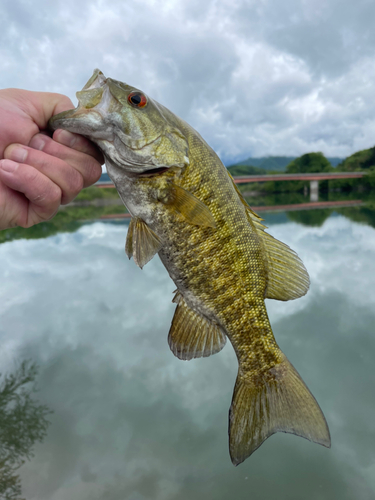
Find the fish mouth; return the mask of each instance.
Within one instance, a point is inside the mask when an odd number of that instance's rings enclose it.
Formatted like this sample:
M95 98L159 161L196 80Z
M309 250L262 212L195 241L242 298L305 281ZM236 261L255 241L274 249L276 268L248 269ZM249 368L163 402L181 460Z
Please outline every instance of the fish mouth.
M87 115L89 111L91 114L96 112L80 107L77 108L71 109L57 114L52 117L51 118L48 123L48 128L54 131L59 128L62 128L61 125L66 125L63 123L71 119L75 120L83 115Z
M161 174L169 170L170 167L156 167L158 168L151 169L139 174L137 174L137 177L153 177Z
M76 133L92 139L96 138L109 139L113 140L111 136L107 134L103 137L102 132L99 132L101 128L100 126L102 122L102 117L100 113L94 110L85 108L79 105L78 107L55 115L48 121L48 128L52 131L59 129L63 129L73 133Z

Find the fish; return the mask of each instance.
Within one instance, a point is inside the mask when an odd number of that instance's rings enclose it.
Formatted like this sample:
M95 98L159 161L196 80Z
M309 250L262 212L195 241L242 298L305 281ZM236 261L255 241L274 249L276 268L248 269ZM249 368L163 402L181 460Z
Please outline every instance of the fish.
M97 69L81 91L77 92L78 107L53 116L48 124L53 131L59 128L83 135L95 143L103 153L108 173L131 216L125 247L126 254L142 269L157 253L177 288L173 300L176 306L168 337L168 344L174 355L183 360L210 356L222 350L228 338L237 356L238 372L229 413L229 450L232 463L237 466L252 454L268 437L277 432L291 433L327 447L331 446L330 433L322 410L296 370L276 343L265 306L265 298L287 301L306 295L310 282L306 268L296 253L285 244L270 236L260 218L245 201L219 157L194 128L142 91L128 84L107 77Z

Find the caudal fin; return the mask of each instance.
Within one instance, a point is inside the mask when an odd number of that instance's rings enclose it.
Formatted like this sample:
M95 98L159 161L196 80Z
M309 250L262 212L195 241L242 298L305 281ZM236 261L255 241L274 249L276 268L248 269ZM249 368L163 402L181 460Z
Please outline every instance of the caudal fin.
M329 448L331 444L329 430L324 416L317 402L291 363L283 355L283 362L274 367L261 377L262 381L251 381L238 376L235 385L231 408L229 414L229 442L231 459L234 465L238 465L253 453L268 437L277 432L291 433L300 436Z

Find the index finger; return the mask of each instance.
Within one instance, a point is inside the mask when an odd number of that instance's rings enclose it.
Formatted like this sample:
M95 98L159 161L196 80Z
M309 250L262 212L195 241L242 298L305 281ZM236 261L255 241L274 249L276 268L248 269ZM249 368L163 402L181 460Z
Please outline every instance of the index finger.
M91 141L80 135L66 131L66 130L59 129L54 132L52 137L56 142L80 152L87 154L91 156L97 160L101 165L104 164L104 157L100 151Z

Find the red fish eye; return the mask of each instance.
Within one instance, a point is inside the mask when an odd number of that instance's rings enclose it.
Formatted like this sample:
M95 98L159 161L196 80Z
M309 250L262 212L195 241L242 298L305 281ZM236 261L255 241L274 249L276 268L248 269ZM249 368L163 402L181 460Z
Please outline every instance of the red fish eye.
M128 97L128 102L134 106L140 108L142 108L146 106L147 102L146 96L139 92L131 92Z

